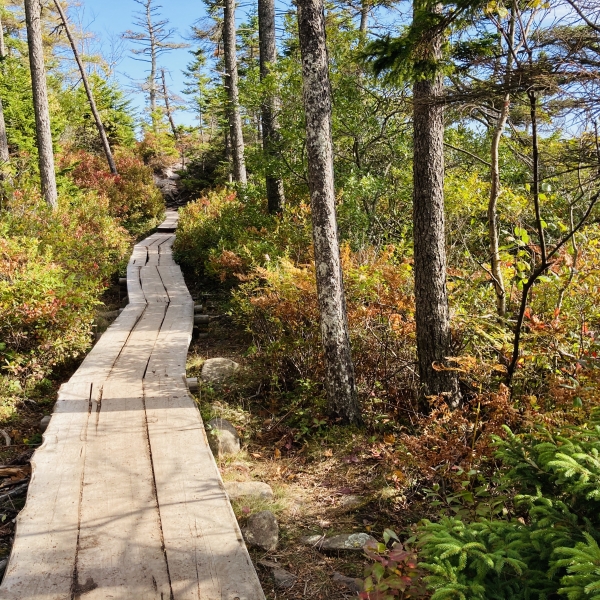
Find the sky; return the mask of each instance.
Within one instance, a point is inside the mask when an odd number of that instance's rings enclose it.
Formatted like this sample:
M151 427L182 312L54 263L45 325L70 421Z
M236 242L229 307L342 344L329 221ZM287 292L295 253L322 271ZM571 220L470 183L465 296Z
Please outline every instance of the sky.
M79 21L84 28L93 31L108 54L117 45L120 34L132 27L135 12L141 7L132 0L81 0L81 7L72 14L73 20ZM199 0L158 0L157 5L162 6L161 13L163 17L169 19L171 27L177 31L174 41L193 43L190 39L191 28L194 22L206 15L203 3ZM160 60L160 64L167 72L167 85L176 93L180 93L184 86L184 78L182 71L193 58L189 53L191 48L186 49L176 49L163 55ZM143 80L147 75L147 64L134 59L130 51L131 43L126 41L124 46L118 53L119 61L116 67L116 77L124 88L131 88L134 80ZM195 116L190 112L179 112L175 115L177 124L191 125L195 124ZM143 94L131 91L132 108L141 113L145 106Z

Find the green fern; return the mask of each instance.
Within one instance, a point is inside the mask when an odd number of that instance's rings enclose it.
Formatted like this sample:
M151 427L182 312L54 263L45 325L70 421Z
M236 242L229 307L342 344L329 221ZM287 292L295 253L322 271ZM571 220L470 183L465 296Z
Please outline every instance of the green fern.
M507 429L506 440L496 439L497 456L505 466L501 474L502 483L516 491L514 501L521 514L521 519L483 520L467 523L454 518L444 518L438 523L424 522L420 530L421 567L428 573L426 581L433 593L432 600L543 600L562 597L571 600L600 600L600 444L600 426L593 422L583 427L566 429L555 436L543 427L528 435L516 435Z

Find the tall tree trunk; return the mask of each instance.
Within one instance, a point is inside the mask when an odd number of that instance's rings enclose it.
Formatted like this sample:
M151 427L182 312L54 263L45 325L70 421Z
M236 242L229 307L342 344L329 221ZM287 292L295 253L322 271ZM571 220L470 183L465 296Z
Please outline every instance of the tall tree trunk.
M512 72L516 16L514 3L511 10L511 18L509 28L507 60L505 77L506 91L496 125L493 132L491 147L490 194L487 211L491 269L497 304L497 311L500 316L506 316L506 291L502 272L499 245L499 231L497 205L501 190L499 155L499 146L508 119L511 99L509 92Z
M55 0L55 5L58 11L80 72L84 88L87 96L91 111L95 121L102 144L111 173L118 174L117 169L106 132L100 115L95 102L91 87L88 80L84 65L79 55L76 44L69 27L67 19L59 0Z
M369 15L371 8L371 0L361 0L361 8L360 15L361 17L359 29L360 33L366 35L368 31L368 27Z
M156 114L157 108L157 91L156 87L157 75L157 47L154 26L152 19L152 0L147 0L145 5L148 36L150 47L150 66L151 64L149 79L149 95L152 126L155 132L157 130Z
M9 162L10 158L3 108L1 97L0 99L0 160L2 164L0 168L1 169L5 163ZM3 25L0 17L0 68L3 68L2 62L6 56L6 51L4 38Z
M172 131L174 138L177 139L179 138L176 126L173 117L172 110L170 105L168 89L166 83L165 70L161 68L161 79L162 83L163 95L165 105L165 109Z
M282 213L285 202L283 180L273 175L271 164L278 153L277 147L280 142L279 124L277 117L279 106L279 98L270 95L265 98L261 108L262 118L262 135L264 151L268 162L266 180L266 185L268 209L271 214ZM270 66L277 60L276 47L275 18L275 9L274 0L258 0L258 15L260 58L260 77L263 82L270 72Z
M233 179L244 186L247 182L247 178L244 154L244 145L242 125L239 103L238 78L236 40L235 7L235 0L225 0L224 8L223 34L225 69L227 74L228 108L228 116L232 157L233 161Z
M413 193L414 264L417 344L422 396L445 394L452 406L458 405L460 394L456 373L443 367L451 346L451 336L446 281L446 263L444 197L444 128L442 103L443 81L441 73L415 81L413 88L414 118ZM435 34L428 43L428 58L436 60L441 57L441 34ZM425 0L415 4L415 15L422 10L433 11L436 2Z
M42 191L45 200L53 209L57 208L58 202L50 121L46 75L42 37L41 8L40 0L25 0L25 8L28 38L28 43L34 107L36 124L36 133Z
M355 388L354 372L351 354L336 221L331 124L331 102L323 4L323 0L297 0L299 37L302 60L303 88L306 122L308 169L308 178L310 191L317 289L320 314L320 321L326 368L326 387L330 410L347 423L361 423L361 416Z

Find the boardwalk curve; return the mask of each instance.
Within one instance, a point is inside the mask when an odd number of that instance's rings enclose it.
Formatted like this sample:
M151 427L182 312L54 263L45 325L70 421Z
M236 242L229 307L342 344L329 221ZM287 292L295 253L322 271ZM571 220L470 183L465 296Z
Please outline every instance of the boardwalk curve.
M68 383L62 386L51 422L32 461L33 473L26 504L17 521L16 537L0 593L1 600L265 600L208 444L202 420L186 385L185 364L193 326L193 302L171 252L178 215L171 211L157 232L135 246L127 271L129 304L101 338Z

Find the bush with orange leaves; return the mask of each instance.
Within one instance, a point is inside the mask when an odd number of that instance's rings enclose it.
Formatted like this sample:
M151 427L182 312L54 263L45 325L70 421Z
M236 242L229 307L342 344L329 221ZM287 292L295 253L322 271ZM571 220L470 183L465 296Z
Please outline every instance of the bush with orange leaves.
M114 151L118 175L111 174L107 167L104 157L83 151L66 152L61 157L62 168L69 171L74 182L79 188L93 191L108 200L110 213L120 220L124 227L137 237L158 225L164 214L164 200L161 193L154 183L152 170L129 149L120 148Z

